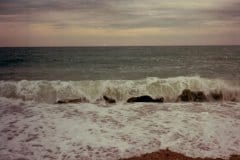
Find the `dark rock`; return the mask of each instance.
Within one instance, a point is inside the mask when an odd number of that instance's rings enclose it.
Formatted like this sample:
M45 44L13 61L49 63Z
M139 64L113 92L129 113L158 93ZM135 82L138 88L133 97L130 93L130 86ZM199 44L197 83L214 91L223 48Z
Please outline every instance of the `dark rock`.
M133 97L129 98L127 101L128 103L141 102L156 102L160 103L164 101L164 98L162 97L154 99L151 97L147 95L143 95L145 96Z
M73 99L67 99L59 100L55 103L59 104L72 103L84 103L89 102L84 96L83 98Z
M221 91L219 93L213 92L210 93L211 97L215 100L217 101L222 100L223 100L223 95Z
M108 103L116 103L116 100L108 97L107 96L103 96L103 99Z
M180 100L184 102L188 102L192 101L197 102L202 102L207 101L207 98L205 94L203 93L205 92L199 91L195 91L197 92L192 91L189 89L184 89L181 94L180 96L179 94L177 101Z
M192 94L191 90L187 89L184 89L181 94L181 95L178 96L178 100L179 98L180 100L185 102L192 101L193 101L193 99L197 96L193 94Z
M128 103L135 102L149 102L153 101L152 97L151 97L147 95L143 95L145 96L133 97L129 98L127 101Z
M164 97L162 97L154 99L154 102L159 102L160 103L164 102Z
M203 93L205 92L200 91L196 91L198 92L195 92L196 97L194 101L200 102L204 102L207 101L207 98L205 94Z

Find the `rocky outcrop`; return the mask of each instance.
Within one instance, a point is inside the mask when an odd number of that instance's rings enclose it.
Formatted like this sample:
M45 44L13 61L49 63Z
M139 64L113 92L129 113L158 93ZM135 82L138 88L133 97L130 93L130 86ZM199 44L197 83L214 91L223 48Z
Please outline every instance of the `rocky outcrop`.
M121 160L225 160L221 158L201 158L199 157L195 158L189 157L183 154L171 151L168 148L164 150L155 151L157 152L148 153L138 156L122 159L118 159ZM231 155L228 160L240 160L240 155Z
M67 99L59 100L55 103L59 104L72 103L85 103L90 102L84 97L83 98L71 99Z
M116 100L111 98L104 95L103 98L107 103L112 103L110 104L116 103Z
M205 92L199 91L195 91L197 92L192 91L189 89L184 89L181 94L181 95L178 96L177 101L190 102L192 101L197 102L202 102L207 101L207 96L203 93Z
M223 96L222 92L217 93L215 92L211 92L210 95L212 99L216 101L223 100Z
M195 97L194 101L200 102L204 102L208 101L207 98L207 96L203 93L205 92L200 91L194 92L192 93L195 93Z
M164 98L162 97L154 99L150 96L146 95L142 96L136 97L132 97L127 100L128 103L141 102L151 102L160 103L164 102Z

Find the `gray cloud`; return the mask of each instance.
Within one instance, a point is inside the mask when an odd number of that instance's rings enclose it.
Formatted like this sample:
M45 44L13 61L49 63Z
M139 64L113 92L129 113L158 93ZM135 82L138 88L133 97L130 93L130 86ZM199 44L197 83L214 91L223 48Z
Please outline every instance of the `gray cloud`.
M55 27L60 29L71 25L85 27L98 27L121 28L130 28L153 27L184 27L191 26L191 27L204 25L209 22L214 21L222 21L220 22L231 21L237 24L240 17L240 3L236 1L232 1L232 3L225 2L220 5L216 4L217 5L213 8L204 7L206 8L196 7L195 8L173 5L162 5L160 1L152 0L144 0L140 1L134 0L70 0L43 0L39 1L25 0L0 0L0 21L3 22L48 23ZM59 13L59 17L52 17L48 16L48 13ZM166 2L167 1L163 0L161 1Z
M240 2L236 2L231 4L226 4L226 6L223 6L217 9L208 10L204 11L211 15L213 15L217 18L216 19L224 20L222 19L231 19L240 18Z
M67 0L69 1L61 0L43 0L39 1L23 0L7 0L9 1L4 0L0 0L0 15L8 15L25 14L38 12L55 11L60 11L58 12L65 11L71 11L78 10L82 12L83 11L100 8L107 4L105 1L89 0Z

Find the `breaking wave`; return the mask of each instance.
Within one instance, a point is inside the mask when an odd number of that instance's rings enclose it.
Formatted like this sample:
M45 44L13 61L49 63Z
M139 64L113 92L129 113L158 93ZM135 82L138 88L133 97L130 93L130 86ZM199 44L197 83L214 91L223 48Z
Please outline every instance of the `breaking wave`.
M0 81L0 96L3 97L37 101L38 102L53 103L61 99L70 99L86 97L92 103L104 95L111 97L119 101L125 101L129 98L134 96L149 95L155 98L160 97L164 97L166 102L174 102L184 89L189 89L193 91L203 91L207 95L214 92L223 94L223 100L228 101L240 101L240 84L234 84L228 81L217 79L212 79L202 78L198 76L192 77L180 77L161 79L162 78L150 77L139 80L107 80L85 81L49 81L45 80L37 81L29 81L25 80L19 81Z

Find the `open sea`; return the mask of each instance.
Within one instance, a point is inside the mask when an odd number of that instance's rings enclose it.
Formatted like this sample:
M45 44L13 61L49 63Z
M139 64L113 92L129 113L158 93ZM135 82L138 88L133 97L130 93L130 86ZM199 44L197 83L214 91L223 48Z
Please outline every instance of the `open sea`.
M166 78L184 76L198 76L208 78L216 78L232 80L240 80L240 46L192 46L188 47L65 47L17 48L0 48L0 80L72 80L76 81L81 80L135 80L150 77Z
M21 158L27 160L43 159L96 160L115 160L168 148L173 151L193 157L227 158L232 154L240 154L240 46L159 46L138 47L18 47L0 48L0 160L13 160ZM207 97L212 93L221 93L223 96L221 102L211 99L207 102L175 102L178 97L185 88L194 91L202 91ZM148 95L154 98L164 97L164 103L125 103L129 97ZM55 104L59 100L74 99L85 98L89 102L79 103ZM116 100L117 104L108 104L101 98L105 95Z

